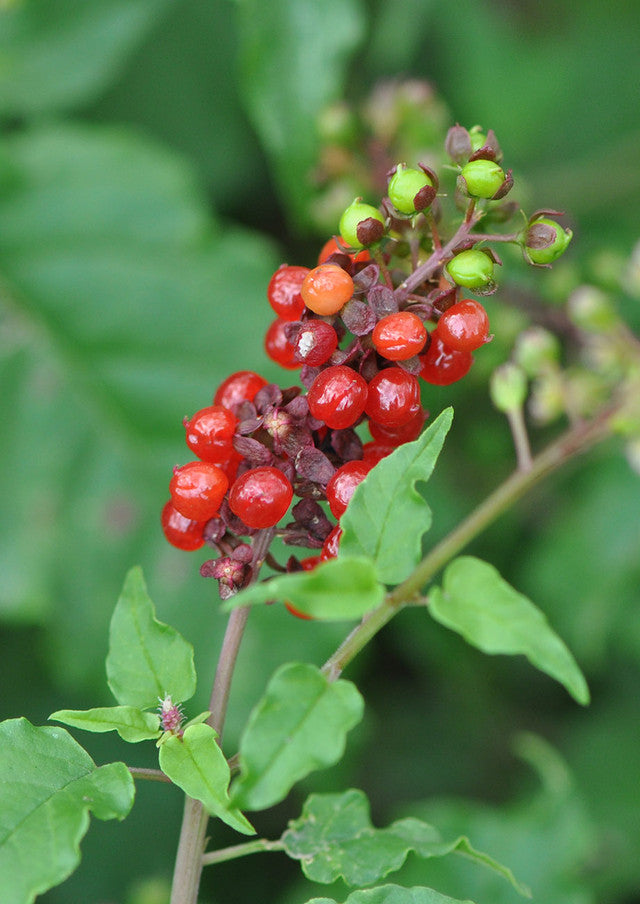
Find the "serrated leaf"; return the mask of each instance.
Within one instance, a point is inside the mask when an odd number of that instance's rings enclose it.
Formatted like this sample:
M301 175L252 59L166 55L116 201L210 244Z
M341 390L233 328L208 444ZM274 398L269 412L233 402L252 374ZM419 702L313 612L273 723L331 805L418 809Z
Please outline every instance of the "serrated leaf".
M283 194L297 218L306 220L304 206L310 195L309 172L317 160L318 146L316 119L323 108L339 97L351 54L365 35L366 19L361 0L326 0L320 5L313 0L243 0L239 5L241 85L248 112L274 167Z
M431 475L452 422L453 412L449 407L413 442L402 445L389 456L380 461L357 488L341 521L343 532L340 542L340 555L355 556L365 555L374 561L379 580L386 584L397 584L406 578L422 557L422 535L431 527L432 517L430 508L416 488L416 483L427 481Z
M429 888L423 887L406 888L394 885L387 885L376 888L352 892L342 904L474 904L474 902L467 900L454 899ZM312 898L306 904L338 904L334 899L324 898Z
M276 576L265 582L254 584L239 593L223 606L225 612L242 605L252 605L274 600L291 602L300 611L315 618L330 620L349 620L358 618L379 605L383 600L385 589L378 580L372 562L365 558L342 557L322 564L313 570Z
M61 727L34 727L24 718L4 721L0 726L0 869L2 900L16 904L31 904L39 894L60 883L74 871L80 860L79 844L89 826L89 810L100 820L124 819L133 804L135 783L123 762L97 767L85 750Z
M310 880L329 884L341 877L348 885L359 886L370 885L401 867L411 850L422 858L442 857L452 853L459 853L498 872L523 894L529 894L517 882L510 871L487 855L475 850L465 836L449 842L442 841L439 832L431 825L415 818L402 818L383 830L372 827L368 799L362 791L351 789L342 794L312 794L305 803L301 817L291 822L282 837L285 851L290 857L301 861L302 870Z
M0 48L2 67L0 82L0 109L4 115L22 116L66 107L90 98L117 76L121 68L149 29L168 6L168 0L93 0L89 4L76 0L24 0L10 9L1 11Z
M559 681L578 702L584 705L589 702L589 691L584 677L570 651L550 626L545 616L531 601L508 584L494 567L474 557L464 556L451 561L444 574L442 589L436 587L430 591L428 610L435 620L462 635L470 644L489 654L523 654L537 668Z
M355 685L342 679L331 683L314 665L290 662L278 669L271 679L264 695L252 712L240 742L239 755L241 773L231 788L232 801L241 808L253 810L264 809L284 799L293 785L312 771L332 765L341 757L345 747L347 732L362 719L364 703Z
M191 797L201 801L210 814L219 818L236 830L244 834L254 834L255 830L243 814L231 804L228 792L230 773L228 764L216 740L217 735L214 729L206 724L197 724L186 727L182 737L173 735L166 737L159 750L160 767L170 779Z
M145 709L156 705L158 700L170 694L174 703L180 703L190 698L195 693L196 677L192 647L175 629L155 619L155 607L148 595L141 569L135 566L128 573L111 621L109 650L106 662L108 683L119 703Z
M63 710L57 711L50 715L48 719L58 721L70 726L92 732L99 733L115 730L125 742L135 743L145 740L156 739L160 734L160 716L155 713L144 712L137 707L129 706L94 708L86 711L74 710Z

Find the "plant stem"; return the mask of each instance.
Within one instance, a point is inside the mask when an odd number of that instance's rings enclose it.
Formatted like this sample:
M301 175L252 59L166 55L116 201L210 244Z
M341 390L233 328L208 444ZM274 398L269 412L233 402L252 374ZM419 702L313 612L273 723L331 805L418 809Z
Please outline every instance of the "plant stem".
M128 769L134 779L172 783L170 778L165 773L158 769L139 767L130 767Z
M330 680L336 680L348 664L383 626L387 624L401 608L415 600L434 576L470 542L541 480L577 455L586 451L611 435L610 424L622 407L622 402L604 409L590 421L573 426L534 458L527 469L517 470L426 555L408 578L388 593L383 603L365 617L321 668Z
M280 851L284 849L284 844L280 841L271 841L267 839L257 839L252 841L232 846L216 851L209 852L203 856L202 861L203 865L211 865L238 858L255 853L267 851Z
M203 863L203 855L206 842L206 832L209 816L200 801L187 797L186 798L173 878L170 904L196 904ZM233 673L250 607L241 607L231 611L227 625L218 662L209 705L210 716L207 721L221 737L225 719ZM251 582L255 581L274 535L272 528L256 534L253 546L252 573Z

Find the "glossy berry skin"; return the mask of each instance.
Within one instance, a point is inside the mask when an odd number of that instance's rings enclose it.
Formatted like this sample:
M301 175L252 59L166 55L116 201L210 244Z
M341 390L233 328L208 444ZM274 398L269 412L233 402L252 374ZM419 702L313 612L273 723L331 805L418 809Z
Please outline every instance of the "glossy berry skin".
M304 302L300 294L302 284L310 268L299 266L290 266L283 263L273 275L268 285L267 296L271 306L280 319L287 321L295 321L299 319L304 310Z
M215 405L221 405L233 411L239 405L245 401L252 401L259 390L268 384L266 380L255 372L246 370L233 373L222 382L215 393L213 401Z
M493 283L494 273L494 262L485 252L474 249L469 249L458 254L448 263L446 269L450 278L458 285L471 289L478 289L486 287Z
M327 500L332 513L338 520L346 510L356 488L362 481L373 467L373 463L362 460L354 460L346 463L337 469L327 484L326 491Z
M414 215L430 206L431 201L424 203L420 193L427 187L431 187L433 183L427 174L420 170L409 168L401 164L397 167L395 172L389 181L388 192L389 199L396 209L405 215ZM434 193L429 193L432 200Z
M341 310L353 295L354 285L351 276L340 267L334 264L322 264L310 271L302 285L301 294L307 308L317 314L324 316L334 314Z
M371 435L376 442L384 446L396 447L405 443L413 441L419 436L427 416L427 412L421 407L418 412L406 423L398 427L384 426L374 421L370 420L368 425Z
M340 219L339 226L340 235L345 243L352 248L359 249L370 246L381 239L384 234L385 228L384 218L378 209L364 202L360 199L356 199L343 213Z
M221 468L209 462L199 461L193 461L175 469L169 485L172 503L178 512L188 518L195 521L206 521L217 514L228 487L228 478Z
M320 564L322 560L320 555L315 555L313 556L309 556L300 560L300 566L303 571L312 571ZM295 607L287 600L285 600L284 604L287 610L294 616L303 620L313 620L313 616L304 613Z
M293 488L287 477L279 469L269 466L261 466L244 472L234 483L229 494L229 506L232 512L250 528L263 529L276 525L287 511L293 496Z
M184 516L177 511L170 500L163 507L161 515L161 525L166 539L173 546L184 551L194 551L204 546L204 538L203 533L206 522L195 521Z
M264 345L267 356L285 369L297 369L300 365L295 356L296 348L288 339L285 330L288 322L278 318L270 324L265 335Z
M490 199L500 188L506 179L505 174L501 167L493 161L485 159L477 159L466 164L461 171L461 180L469 196L484 199Z
M333 235L325 244L322 248L318 257L318 264L324 263L332 254L337 253L343 254L347 253L349 258L353 261L357 263L371 260L371 255L367 249L357 252L345 252L338 244L335 237Z
M427 331L422 321L413 313L405 311L385 315L376 325L372 334L372 340L377 352L388 360L395 361L406 360L421 352L425 344L427 336Z
M473 362L473 358L470 352L451 349L441 339L436 328L431 335L431 343L426 354L420 357L422 367L420 375L427 383L442 386L449 385L463 378L468 372Z
M391 454L395 450L395 446L385 444L374 441L363 444L363 456L362 461L368 464L372 467L376 465L379 461Z
M454 304L442 314L437 325L437 331L440 338L449 348L457 350L470 352L485 344L489 339L489 320L483 305L477 301L469 299L464 299Z
M340 539L343 532L339 524L336 524L329 534L327 536L322 547L320 555L321 560L325 561L336 558L338 556Z
M230 459L234 453L232 442L238 420L233 413L221 405L213 405L199 410L189 419L185 418L183 422L185 428L187 445L199 459L219 464Z
M562 226L552 219L545 217L539 217L530 223L526 237L525 249L527 257L532 263L540 265L547 265L551 263L564 253L572 238L572 230L564 230ZM542 237L551 238L551 242L543 247L536 247Z
M368 384L368 396L365 411L371 420L386 427L400 427L412 420L420 410L420 388L417 378L398 367L393 367L380 371Z
M295 349L295 357L296 361L315 367L326 363L338 346L338 336L332 325L324 321L312 319L304 322L296 338Z
M364 411L368 395L367 383L359 373L344 365L337 365L326 368L318 375L310 387L307 398L311 415L318 420L323 421L330 429L344 429L353 425L360 417Z

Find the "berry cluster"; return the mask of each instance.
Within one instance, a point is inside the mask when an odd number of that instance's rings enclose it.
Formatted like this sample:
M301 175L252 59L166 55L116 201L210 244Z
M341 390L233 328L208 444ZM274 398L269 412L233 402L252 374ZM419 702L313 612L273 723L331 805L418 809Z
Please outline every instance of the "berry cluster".
M428 415L421 398L424 385L446 386L466 376L473 362L473 353L491 339L487 314L480 300L466 297L467 291L480 296L495 292L494 268L499 259L488 243L510 241L520 244L527 262L544 266L567 247L570 237L545 211L533 216L525 228L516 233L480 234L475 228L486 216L506 222L514 206L502 202L514 181L500 166L501 153L494 135L455 126L448 134L446 147L459 172L450 196L465 213L446 241L441 234L441 190L437 174L426 165L414 170L403 164L393 168L388 177L388 194L378 209L357 198L342 214L338 235L328 240L315 267L281 265L268 283L267 299L276 317L265 333L265 353L286 370L298 370L301 385L283 389L248 370L232 374L217 389L212 404L184 421L187 444L197 459L175 469L161 521L168 541L181 549L194 550L206 543L218 552L218 558L205 563L200 572L218 579L222 597L231 595L251 581L258 561L251 538L259 531L277 532L287 544L320 550L318 555L271 566L285 570L308 569L337 554L341 519L355 490L373 466L397 447L418 437ZM280 525L295 496L290 522ZM325 501L337 524L330 520L321 502ZM366 424L370 439L359 429Z

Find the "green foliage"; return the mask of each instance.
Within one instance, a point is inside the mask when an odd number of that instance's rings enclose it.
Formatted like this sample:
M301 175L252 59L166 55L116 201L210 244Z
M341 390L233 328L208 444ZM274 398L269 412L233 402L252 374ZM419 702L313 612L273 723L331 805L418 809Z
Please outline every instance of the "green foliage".
M291 602L296 608L314 618L330 620L344 620L355 619L379 605L383 600L384 589L377 579L377 572L370 559L362 558L341 557L336 560L328 561L310 572L302 572L275 576L268 581L252 585L239 593L223 606L226 611L242 606L278 600Z
M550 627L543 613L524 596L516 591L502 578L492 565L469 556L463 556L453 560L445 570L442 588L434 588L430 591L428 612L439 622L461 634L468 642L489 654L524 654L534 666L558 680L580 704L589 703L589 692L585 679L567 647Z
M317 159L317 117L320 110L340 95L345 83L349 58L365 34L364 8L360 0L326 0L321 4L308 0L274 0L267 5L257 0L244 0L239 4L240 20L242 89L248 111L273 165L282 194L296 219L305 220L304 208L309 192L309 171ZM326 23L336 20L340 22L340 28L327 28Z
M461 901L441 894L429 888L420 887L408 888L391 885L387 885L377 888L354 892L350 894L343 904L474 904L470 901ZM313 898L306 904L337 904L334 900L326 898Z
M84 711L76 710L60 710L53 713L49 718L87 731L100 733L115 730L124 741L131 743L136 743L144 740L155 739L160 736L160 718L158 714L144 712L134 706L119 706L115 707L100 707Z
M422 546L421 542L422 534L430 528L432 519L431 510L416 488L416 483L427 481L430 477L452 421L453 411L449 409L441 413L416 441L401 446L391 455L381 461L357 488L341 522L343 533L340 542L340 555L368 555L373 561L380 581L389 584L400 583L421 558Z
M292 662L282 666L273 676L263 697L252 712L240 744L240 777L233 782L231 793L233 803L244 809L256 810L268 807L284 799L293 785L312 771L334 765L344 752L346 733L362 719L363 701L356 687L350 682L343 680L331 682L313 665Z
M141 569L135 568L128 573L111 622L109 651L106 662L109 686L119 703L143 709L150 708L168 694L176 704L189 699L195 693L196 679L192 647L175 629L156 620L154 606L147 593Z
M79 844L89 826L89 810L100 820L125 819L133 803L134 787L130 773L123 763L113 763L99 768L65 730L55 727L35 727L22 718L0 722L0 869L3 898L13 904L31 904L36 896L64 880L76 867L80 859Z
M96 0L87 5L73 0L30 0L0 12L2 26L0 30L0 56L3 62L2 78L0 82L0 112L6 115L28 115L71 107L94 96L118 76L132 50L168 4L167 0Z
M185 728L183 736L171 735L166 736L161 743L159 757L161 768L170 779L191 797L201 801L212 816L217 816L237 831L246 834L253 834L255 830L247 819L229 801L228 789L230 773L228 764L216 740L217 734L208 724L196 724Z
M341 878L349 885L361 887L373 884L401 867L411 850L422 859L445 856L451 853L458 853L477 863L488 866L504 877L521 893L530 896L527 890L518 884L510 871L487 855L475 850L466 837L461 836L450 842L443 842L437 830L426 822L412 818L400 819L385 829L375 829L371 824L368 799L363 792L352 789L340 794L311 795L305 803L301 817L291 823L281 838L288 856L301 860L302 870L308 878L316 882L329 883Z

